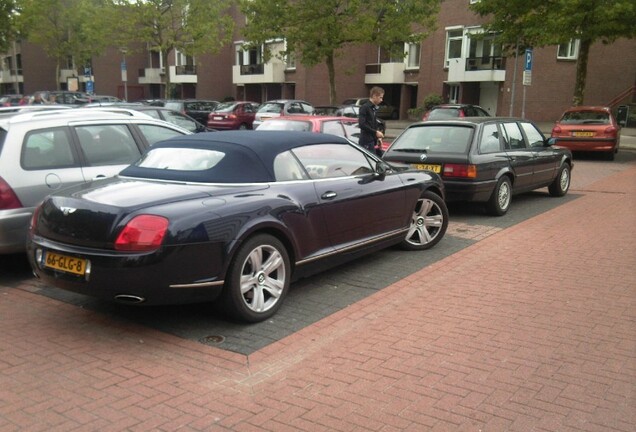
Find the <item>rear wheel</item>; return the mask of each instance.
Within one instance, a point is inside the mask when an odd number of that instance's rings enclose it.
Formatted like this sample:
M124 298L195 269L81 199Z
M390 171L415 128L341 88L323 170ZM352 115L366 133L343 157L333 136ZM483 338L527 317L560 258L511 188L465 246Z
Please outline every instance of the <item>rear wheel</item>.
M503 216L508 210L511 202L512 194L512 187L510 178L504 175L499 180L489 200L486 204L486 209L489 214L496 216Z
M560 197L565 195L569 189L570 183L570 166L566 163L561 167L557 176L554 180L548 187L549 192L551 196Z
M240 130L247 130L248 128L247 124L243 123L241 123L238 128Z
M401 246L405 249L410 250L423 250L431 248L441 240L447 230L449 216L447 207L443 199L439 195L426 190L418 200L412 215L410 226L405 239L401 242Z
M260 234L246 241L237 252L229 270L222 299L230 314L237 319L249 322L257 322L265 320L275 314L280 307L289 289L291 272L291 267L287 251L281 241L271 235Z

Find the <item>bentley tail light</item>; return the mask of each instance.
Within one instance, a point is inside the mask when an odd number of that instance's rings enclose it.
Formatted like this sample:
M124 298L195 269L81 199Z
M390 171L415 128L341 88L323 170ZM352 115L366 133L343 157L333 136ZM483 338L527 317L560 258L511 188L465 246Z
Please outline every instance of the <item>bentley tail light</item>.
M476 165L464 164L444 164L443 175L444 177L465 178L477 178L477 169Z
M115 249L121 251L150 251L160 247L168 227L169 221L164 217L153 215L139 215L127 223L117 238L114 245Z

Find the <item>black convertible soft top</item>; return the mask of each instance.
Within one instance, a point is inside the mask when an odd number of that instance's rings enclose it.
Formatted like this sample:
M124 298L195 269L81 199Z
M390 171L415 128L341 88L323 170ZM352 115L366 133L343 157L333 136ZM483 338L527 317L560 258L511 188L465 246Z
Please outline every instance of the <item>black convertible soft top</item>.
M228 183L243 183L270 182L274 181L273 161L277 155L291 149L308 145L321 144L333 144L350 145L349 141L342 137L334 135L309 132L277 131L225 131L194 134L174 137L154 144L146 153L158 148L195 148L221 151L226 155L217 165L210 169L197 171L182 171L141 167L133 164L121 171L120 176L192 182Z

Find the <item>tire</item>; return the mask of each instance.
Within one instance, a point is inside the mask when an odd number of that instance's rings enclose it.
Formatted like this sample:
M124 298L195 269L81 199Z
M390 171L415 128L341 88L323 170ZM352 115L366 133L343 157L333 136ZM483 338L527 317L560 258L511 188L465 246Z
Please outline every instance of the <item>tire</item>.
M289 290L291 274L291 268L288 253L281 241L271 235L261 234L249 239L240 247L235 256L230 267L222 296L222 301L228 313L233 317L239 320L253 323L263 321L271 317L277 312Z
M415 206L408 231L405 238L400 245L403 249L410 250L425 250L433 247L442 239L446 231L448 225L449 215L447 207L443 199L438 195L429 191L425 191L418 200Z
M512 186L510 178L504 174L499 180L489 200L486 204L486 210L490 215L497 216L502 216L507 213L510 206L512 195Z
M247 130L248 128L247 124L243 123L241 123L238 128L238 130Z
M548 187L549 192L551 196L558 197L564 196L568 192L570 185L570 168L569 164L565 163L561 167L556 177L553 181Z

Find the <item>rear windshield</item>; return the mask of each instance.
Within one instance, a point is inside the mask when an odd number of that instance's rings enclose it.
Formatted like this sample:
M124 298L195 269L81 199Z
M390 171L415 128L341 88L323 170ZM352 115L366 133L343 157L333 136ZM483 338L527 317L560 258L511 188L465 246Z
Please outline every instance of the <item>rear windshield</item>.
M216 112L232 112L237 104L232 102L225 102L227 103L222 103L216 106L215 111Z
M433 109L428 116L428 120L437 120L451 118L457 118L460 114L460 110L457 108L441 108L437 109Z
M429 126L424 126L407 128L394 142L391 147L391 151L397 150L404 152L410 151L432 153L438 152L464 154L468 152L474 129L470 126L442 125L433 125Z
M262 123L258 128L258 130L275 130L298 131L311 131L312 127L310 122L303 121L287 120L270 119Z
M266 103L259 108L258 112L261 113L281 113L283 109L283 104L281 103Z
M609 124L610 121L608 113L599 111L575 111L573 112L566 112L560 121L561 123L570 124Z

